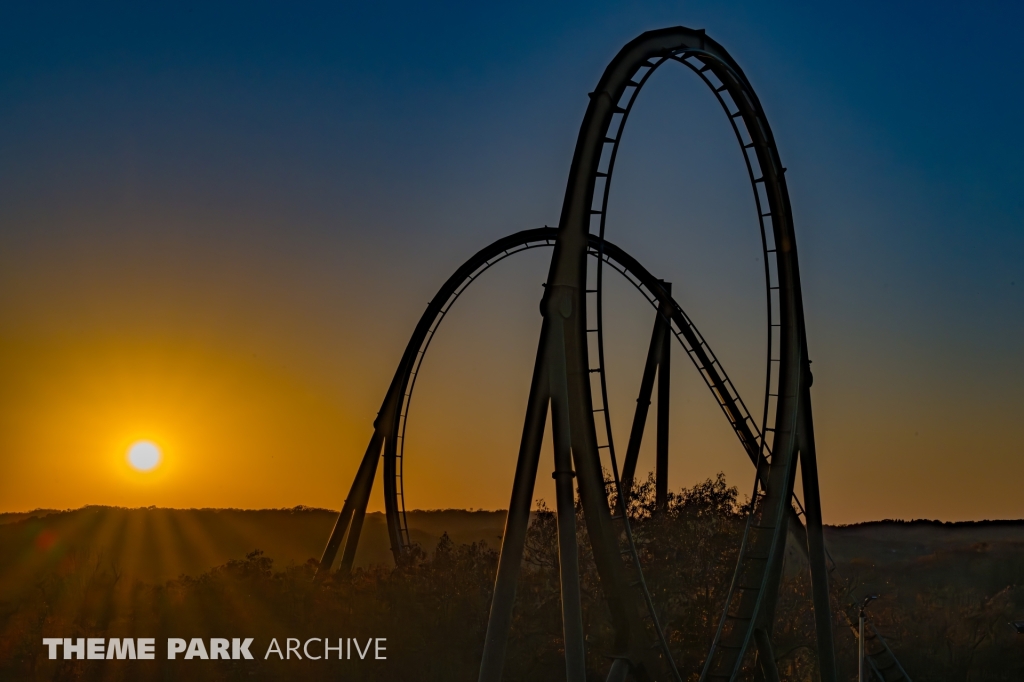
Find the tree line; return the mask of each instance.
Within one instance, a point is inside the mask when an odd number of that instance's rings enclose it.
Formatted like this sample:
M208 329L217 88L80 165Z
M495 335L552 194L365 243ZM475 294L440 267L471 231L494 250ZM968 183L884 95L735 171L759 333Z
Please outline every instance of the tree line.
M0 680L336 680L474 680L479 665L498 556L497 549L484 543L456 544L445 534L430 552L415 547L409 560L398 566L372 566L314 581L317 561L279 567L259 549L196 576L185 576L157 585L125 580L118 567L88 553L70 553L54 570L39 576L33 589L0 606ZM655 509L653 477L634 487L628 510L645 576L679 671L686 680L696 680L720 618L748 511L722 474L670 495L666 509ZM872 618L915 682L935 680L1024 680L1024 643L1007 632L1006 622L1024 606L1024 591L1013 583L996 590L941 585L905 590L872 606ZM536 682L564 679L555 514L541 502L531 520L506 660L505 680ZM787 552L774 635L778 668L785 680L815 681L816 653L809 577L801 551L792 545ZM841 679L856 679L855 602L869 585L897 577L879 576L869 557L834 569L829 580ZM613 632L581 516L577 527L589 680L605 679ZM53 637L154 637L158 643L155 661L49 659L42 638ZM275 638L283 649L285 639L387 638L387 660L280 660L275 654L264 660L267 645ZM254 660L167 660L162 647L167 638L235 638L252 636Z

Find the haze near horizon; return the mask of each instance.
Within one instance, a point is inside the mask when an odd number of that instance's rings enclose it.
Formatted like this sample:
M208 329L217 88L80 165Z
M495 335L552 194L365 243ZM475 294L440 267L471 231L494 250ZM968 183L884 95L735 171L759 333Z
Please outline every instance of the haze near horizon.
M823 514L830 525L885 518L1024 518L1019 488L1024 462L1014 427L1024 415L1024 175L1016 112L1020 109L1022 9L1007 2L963 9L951 3L932 5L928 14L882 3L792 4L770 10L753 3L675 3L417 7L400 3L356 8L315 5L304 13L249 6L89 9L64 5L3 9L0 30L0 386L0 511L103 505L260 508L341 505L405 342L436 288L472 253L509 232L556 224L586 96L617 49L644 30L679 24L705 29L739 60L763 102L782 156L795 213L810 347ZM729 123L705 87L681 69L660 71L641 96L627 128L612 193L608 237L665 280L716 351L755 415L763 389L764 285L753 201ZM551 251L537 249L496 266L460 299L430 348L410 418L406 486L410 508L506 508L541 319L537 307ZM672 489L722 472L745 493L752 479L748 460L683 353L673 361ZM617 443L626 438L654 314L627 283L609 280L609 367ZM143 440L160 448L156 465L135 467L128 451ZM941 47L947 37L984 48L984 64ZM653 468L651 428L639 470ZM542 474L536 496L554 500Z

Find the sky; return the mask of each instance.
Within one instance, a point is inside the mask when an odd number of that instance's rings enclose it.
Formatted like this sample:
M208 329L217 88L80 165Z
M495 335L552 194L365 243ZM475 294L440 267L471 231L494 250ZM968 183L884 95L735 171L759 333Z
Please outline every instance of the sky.
M1022 518L1024 391L1024 144L1018 127L1024 98L1024 7L1017 3L590 2L560 3L259 3L5 4L0 21L0 512L85 505L340 508L372 430L372 422L415 322L438 287L470 254L509 232L556 224L586 97L619 47L645 30L677 25L705 29L737 59L762 101L788 172L804 287L823 513L827 524L890 518ZM715 99L690 73L665 67L642 92L625 132L613 187L607 236L664 279L708 340L756 415L763 390L764 286L756 217L739 150ZM502 508L507 505L540 323L537 307L551 252L538 250L504 261L475 283L447 317L424 365L409 422L405 487L410 508ZM673 365L671 486L677 489L722 472L745 493L753 470L693 368L677 349ZM608 282L609 375L617 442L624 448L654 314L624 281ZM164 459L149 473L132 470L125 453L139 439L157 443ZM543 474L535 496L554 501ZM654 467L646 446L640 470ZM383 508L378 486L370 509Z

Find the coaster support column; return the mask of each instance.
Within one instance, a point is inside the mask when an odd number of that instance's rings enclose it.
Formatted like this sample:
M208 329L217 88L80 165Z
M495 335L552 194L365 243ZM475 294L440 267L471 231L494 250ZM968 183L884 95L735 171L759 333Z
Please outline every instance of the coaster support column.
M550 325L545 317L541 332L537 359L534 370L519 453L502 543L478 680L482 682L500 682L502 673L516 592L530 518L530 513L550 397L546 356Z
M671 283L661 281L668 298L660 302L659 320L665 320L662 329L661 350L658 363L658 390L655 479L656 483L656 511L663 512L667 509L668 499L669 437L670 408L672 331L667 319L671 312Z

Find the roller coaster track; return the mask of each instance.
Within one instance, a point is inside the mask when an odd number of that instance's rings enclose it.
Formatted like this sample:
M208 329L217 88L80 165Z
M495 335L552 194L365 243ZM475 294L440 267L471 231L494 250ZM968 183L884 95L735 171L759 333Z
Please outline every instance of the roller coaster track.
M404 562L411 546L406 518L404 479L406 432L416 381L430 345L452 306L483 273L508 257L534 249L554 246L557 229L546 227L517 233L487 246L472 257L444 284L428 305L407 347L404 357L414 360L401 363L392 385L393 392L401 391L400 409L396 412L387 408L396 401L392 395L385 399L381 414L391 416L383 429L385 442L392 441L398 445L393 450L385 448L385 474L391 484L386 486L387 521L396 563ZM761 436L738 392L708 344L678 303L666 292L665 284L624 251L608 242L592 236L589 255L606 263L635 287L660 316L667 318L671 333L690 358L726 416L752 462L756 464ZM628 497L620 484L615 453L610 438L607 445L598 447L608 451L609 463L617 508L615 518L621 525L618 534L622 554L628 558L637 590L654 639L668 665L672 666L672 658L641 570L625 507ZM354 548L359 540L359 529L349 534L349 546ZM591 371L601 375L602 388L607 386L602 363ZM343 562L343 570L350 570L354 549ZM600 324L597 330L599 342L604 343ZM325 554L324 565L332 563L334 558ZM628 464L631 472L635 467L635 459ZM597 411L609 414L605 407Z
M585 674L573 495L577 490L615 635L608 680L679 679L641 576L625 510L635 452L632 436L621 478L611 434L604 363L603 316L603 268L606 263L637 279L638 287L659 310L653 352L659 323L680 341L712 392L756 467L751 506L725 608L699 679L735 681L743 672L753 643L756 664L765 680L779 679L771 641L786 535L797 527L792 502L798 458L804 494L805 544L810 567L820 679L835 682L836 675L809 389L811 383L792 215L783 167L769 125L757 97L738 65L720 45L701 32L679 27L645 33L625 46L608 66L590 98L572 163L558 229L538 242L522 242L524 232L496 242L502 250L484 259L481 252L451 276L421 317L378 414L373 435L322 559L321 570L329 570L347 533L342 571L351 568L378 460L383 459L388 531L397 562L402 560L409 545L402 474L405 431L415 377L439 323L463 290L484 270L511 253L554 242L554 251L541 308L543 323L496 580L479 680L497 682L501 675L542 438L550 406L553 437L566 673L571 682L581 682ZM662 284L605 239L608 197L618 151L633 103L653 73L669 61L689 68L709 87L727 115L741 150L753 192L764 260L768 330L764 408L758 427L707 344ZM601 451L607 450L614 480L603 480ZM587 326L588 296L595 296L596 326ZM597 340L596 367L588 359L591 335ZM608 509L608 484L615 485L616 510ZM596 258L597 268L588 270L589 257ZM604 437L596 430L599 416Z
M691 319L665 289L665 285L625 251L611 243L593 237L587 254L595 260L599 257L634 287L659 315L664 315L672 326L671 333L695 366L725 415L752 462L756 463L760 445L760 433L742 399L725 370ZM395 466L395 505L398 512L396 538L400 541L392 547L397 562L407 550L410 544L405 515L403 473L406 429L417 377L432 340L451 308L471 284L493 266L511 256L538 248L553 247L557 232L555 228L545 227L516 233L493 243L473 256L458 272L472 272L458 286L445 285L428 307L418 329L426 329L425 334L414 334L409 343L416 346L414 365L403 369L405 376L397 378L397 383L408 387L403 395L397 433L393 436L398 443ZM610 471L616 467L614 449L610 448ZM596 332L603 343L603 325L599 323ZM602 383L606 385L604 364L600 362ZM667 306L669 312L662 312L662 306ZM447 299L442 302L437 300L446 295ZM597 251L600 244L604 253Z

